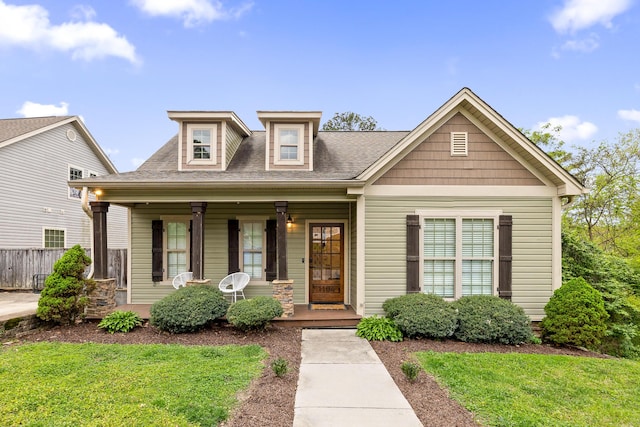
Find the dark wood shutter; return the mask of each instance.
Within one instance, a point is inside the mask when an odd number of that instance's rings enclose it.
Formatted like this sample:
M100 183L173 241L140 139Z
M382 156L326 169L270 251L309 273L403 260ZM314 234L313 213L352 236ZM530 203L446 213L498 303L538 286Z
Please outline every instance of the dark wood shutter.
M499 297L510 300L512 296L512 215L501 215L499 218L499 276L498 291Z
M420 280L419 275L420 267L419 262L420 256L419 252L420 232L420 221L418 215L407 215L406 220L407 233L406 242L406 292L407 294L420 292Z
M239 220L234 219L230 219L228 222L228 274L234 273L240 271L239 264Z
M188 270L189 272L193 272L193 267L192 269L193 261L193 235L192 231L193 227L193 222L194 221L190 220L189 225L189 231L188 229L189 235L189 263Z
M274 281L277 277L277 220L273 219L266 220L266 267L265 272L267 281Z
M152 281L157 282L162 281L164 277L163 270L163 220L153 220L152 223Z

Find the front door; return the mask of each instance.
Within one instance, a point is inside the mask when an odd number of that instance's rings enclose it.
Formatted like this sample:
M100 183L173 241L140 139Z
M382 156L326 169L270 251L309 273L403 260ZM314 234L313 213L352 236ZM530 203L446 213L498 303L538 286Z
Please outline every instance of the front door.
M310 288L309 303L344 303L344 225L339 223L323 223L321 224L310 224L310 245L309 252L310 256L309 265Z

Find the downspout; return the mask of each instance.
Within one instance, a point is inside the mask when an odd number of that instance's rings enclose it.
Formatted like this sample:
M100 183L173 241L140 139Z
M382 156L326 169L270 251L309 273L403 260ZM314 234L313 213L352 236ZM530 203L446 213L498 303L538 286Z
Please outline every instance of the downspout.
M82 189L81 196L82 208L89 218L90 236L90 246L93 256L94 246L93 219L93 214L89 206L89 194L88 187L83 187ZM94 272L94 265L93 261L90 265L89 271L87 274L87 278L93 278Z

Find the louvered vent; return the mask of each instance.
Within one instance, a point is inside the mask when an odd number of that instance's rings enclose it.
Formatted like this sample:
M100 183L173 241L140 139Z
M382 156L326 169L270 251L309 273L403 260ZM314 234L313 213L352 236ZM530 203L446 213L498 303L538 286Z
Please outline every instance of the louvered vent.
M451 132L451 156L468 156L468 132Z

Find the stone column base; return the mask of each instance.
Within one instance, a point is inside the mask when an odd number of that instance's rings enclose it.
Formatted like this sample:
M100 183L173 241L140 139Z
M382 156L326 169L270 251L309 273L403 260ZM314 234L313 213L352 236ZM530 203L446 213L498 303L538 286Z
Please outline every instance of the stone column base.
M111 278L109 279L100 279L94 280L96 285L94 290L88 294L89 302L85 309L85 316L88 318L97 318L102 319L112 312L116 306L116 278Z
M281 303L283 310L283 315L280 317L293 317L294 313L293 292L293 285L294 281L289 279L290 280L275 280L272 282L273 288L273 297Z

